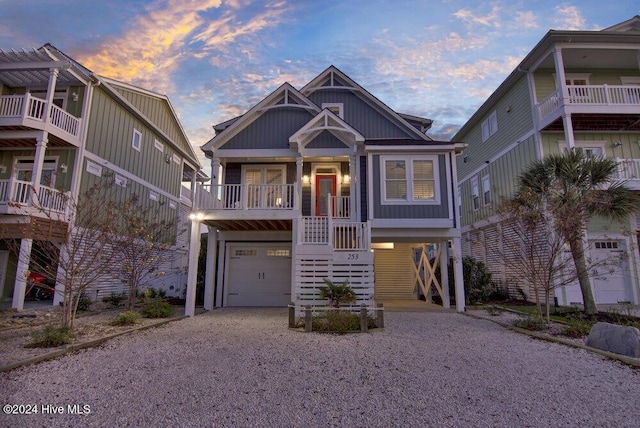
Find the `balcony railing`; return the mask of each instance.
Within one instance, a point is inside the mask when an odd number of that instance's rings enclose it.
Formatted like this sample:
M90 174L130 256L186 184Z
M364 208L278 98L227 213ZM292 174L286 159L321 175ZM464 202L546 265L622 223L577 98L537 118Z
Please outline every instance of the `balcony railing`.
M69 194L56 189L40 185L37 195L33 190L31 182L19 180L0 180L0 205L16 205L15 213L18 213L21 208L36 209L39 211L52 212L62 214L66 213L69 203Z
M290 210L294 209L294 204L295 184L268 184L264 185L242 184L226 184L224 185L211 185L203 186L211 196L210 198L198 198L198 210Z
M13 118L20 119L20 123L26 119L47 123L71 136L78 137L80 120L55 105L52 105L48 116L46 115L47 107L46 101L33 96L28 93L24 95L10 95L0 96L0 119L7 118Z
M567 85L568 97L563 99L561 90L554 91L550 95L537 105L540 118L542 120L564 105L585 106L640 106L640 86L622 85Z
M350 196L330 196L331 200L331 205L333 208L333 218L343 218L345 219L350 217Z
M640 159L616 159L618 163L618 167L616 172L615 179L619 180L640 181Z

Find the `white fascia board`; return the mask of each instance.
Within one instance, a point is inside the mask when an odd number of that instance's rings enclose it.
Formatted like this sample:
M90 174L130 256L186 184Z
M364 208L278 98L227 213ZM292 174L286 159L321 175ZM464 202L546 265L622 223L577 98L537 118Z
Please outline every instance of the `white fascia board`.
M272 158L276 157L281 158L294 158L298 155L297 151L289 149L227 149L229 150L221 149L214 152L214 156L220 159L238 158L259 160L261 158Z
M399 228L407 228L416 230L434 228L454 228L454 223L452 219L426 219L412 218L390 219L374 219L371 220L371 225L372 229L377 228L386 228L390 229Z
M313 149L304 149L301 154L305 157L322 157L349 156L353 153L353 149L348 147L344 148L345 149L339 148Z
M432 146L424 145L390 146L367 146L365 143L365 152L388 152L390 153L402 151L406 151L415 153L424 152L441 152L441 154L448 153L455 150L456 146L452 144Z
M450 228L446 227L442 228L423 228L419 229L411 228L374 228L372 224L371 237L373 242L389 241L402 242L419 242L426 239L439 239L460 238L461 234L459 229Z

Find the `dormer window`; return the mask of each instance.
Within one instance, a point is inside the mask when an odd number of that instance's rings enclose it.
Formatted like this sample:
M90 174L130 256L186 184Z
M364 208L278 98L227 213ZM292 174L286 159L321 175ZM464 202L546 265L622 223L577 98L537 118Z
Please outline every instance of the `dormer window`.
M344 119L343 112L343 103L323 103L322 105L322 109L327 109L342 119Z

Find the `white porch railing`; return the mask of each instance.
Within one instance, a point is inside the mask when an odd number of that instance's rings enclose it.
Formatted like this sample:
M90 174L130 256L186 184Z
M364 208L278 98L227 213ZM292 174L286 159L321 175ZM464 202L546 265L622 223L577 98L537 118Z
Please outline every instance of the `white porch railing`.
M567 85L568 97L563 99L561 90L554 91L550 95L537 105L539 114L541 119L545 118L563 105L604 106L640 106L640 86L622 85Z
M199 203L203 204L197 208L203 210L211 209L234 210L290 210L294 209L294 202L295 184L275 184L259 185L237 184L227 184L223 185L214 185L202 186L211 194L212 198L199 198Z
M26 207L34 207L40 210L46 210L58 213L65 213L68 207L69 196L67 192L61 192L56 189L44 186L39 187L38 196L33 192L31 182L19 180L6 180L0 180L0 204L5 204L14 203Z
M333 217L335 218L346 219L350 217L350 196L330 196L331 200L331 205L333 208Z
M618 163L618 167L616 172L615 179L620 180L640 180L640 159L616 159Z
M333 245L335 250L344 250L348 251L361 250L369 250L369 231L367 223L357 222L337 222L333 224Z
M33 96L28 93L24 95L10 95L0 96L0 118L17 118L28 119L37 121L46 122L72 136L78 137L80 120L55 105L51 106L49 117L47 118L45 113L47 110L46 105L46 101Z

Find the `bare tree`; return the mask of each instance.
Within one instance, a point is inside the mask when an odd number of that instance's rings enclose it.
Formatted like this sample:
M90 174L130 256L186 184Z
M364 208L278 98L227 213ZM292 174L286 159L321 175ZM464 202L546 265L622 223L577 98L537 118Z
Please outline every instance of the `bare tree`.
M113 189L104 180L96 183L80 195L76 200L67 193L59 192L52 193L49 188L40 194L34 189L30 206L21 207L25 213L45 220L41 227L48 227L49 233L39 230L35 231L36 238L30 252L26 254L20 251L21 239L5 239L9 248L18 255L19 261L56 283L56 293L60 293L63 310L63 327L72 328L80 299L87 290L101 277L107 275L113 262L113 254L102 249L111 242L111 217L103 208L112 198ZM34 230L28 230L35 222L31 221L28 225L23 226L17 235L21 236L34 235ZM17 275L28 275L28 272L17 272Z
M142 202L139 196L133 195L120 204L113 203L109 205L109 210L115 220L113 229L114 233L113 243L114 261L112 274L126 283L128 291L127 305L129 310L133 307L138 291L148 285L159 276L163 274L162 267L172 262L177 256L174 250L178 236L185 232L179 227L177 213L163 204L153 201Z

